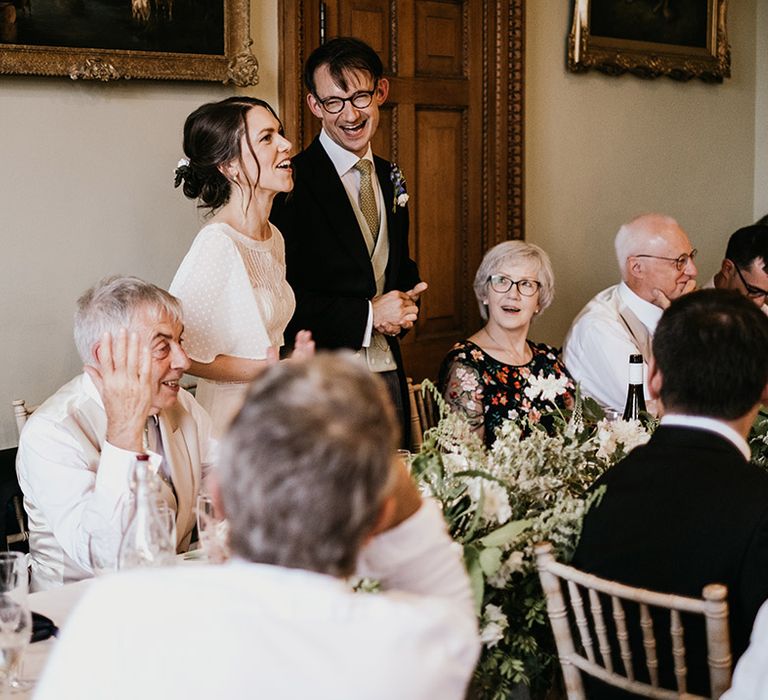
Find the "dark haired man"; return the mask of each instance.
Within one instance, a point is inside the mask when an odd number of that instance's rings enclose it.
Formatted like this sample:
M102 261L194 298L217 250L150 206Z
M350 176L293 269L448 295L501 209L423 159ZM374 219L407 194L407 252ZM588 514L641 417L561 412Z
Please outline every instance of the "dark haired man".
M215 472L220 503L228 518L233 559L229 564L136 570L98 580L68 620L35 695L39 700L108 697L112 700L187 698L282 698L288 700L463 700L480 648L472 595L461 552L449 538L441 511L431 499L424 502L395 450L397 429L383 386L356 358L326 353L305 362L283 362L266 370L253 384L244 405L224 439ZM376 595L353 592L346 578L355 571L379 580L383 591Z
M311 53L304 67L308 106L323 126L320 135L294 159L295 186L290 196L280 196L274 201L271 218L285 237L287 278L296 294L296 310L285 337L294 337L297 328L310 330L318 348L350 348L363 353L370 370L381 374L393 399L405 436L408 429L406 392L398 336L412 327L418 316L418 298L426 288L409 253L408 240L409 219L403 177L396 165L372 155L371 141L379 125L379 108L386 101L389 87L380 58L371 47L356 38L342 37L330 40Z
M749 298L768 315L768 306L765 301L768 296L768 225L756 224L739 229L731 235L720 269L703 288L732 289Z
M663 419L647 444L634 450L595 484L606 488L602 501L587 514L574 563L585 570L613 580L658 591L700 597L704 585L717 582L728 586L732 651L735 659L745 650L756 612L768 595L768 473L749 462L750 452L745 440L762 401L768 398L768 366L764 354L768 343L768 319L753 303L731 291L704 290L680 297L664 312L654 335L648 382L650 394L663 405ZM689 674L688 691L709 696L703 625L686 625L686 645ZM669 637L657 627L661 681L674 688ZM589 698L625 697L596 687ZM648 680L645 667L635 669L639 680Z

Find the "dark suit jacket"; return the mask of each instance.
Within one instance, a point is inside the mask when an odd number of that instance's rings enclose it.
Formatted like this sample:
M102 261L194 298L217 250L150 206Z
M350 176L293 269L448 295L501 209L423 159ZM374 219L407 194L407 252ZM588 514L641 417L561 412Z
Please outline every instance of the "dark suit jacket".
M311 331L318 348L348 348L360 350L370 309L368 303L376 294L375 280L366 244L343 184L320 141L317 137L306 149L292 159L295 185L292 194L276 196L270 218L285 237L287 278L296 295L296 311L285 332L286 345L291 345L296 333L304 328ZM385 293L394 290L407 291L420 281L416 265L409 255L408 236L409 220L407 207L393 207L394 195L390 162L374 156L376 173L381 186L388 227L389 255L385 276ZM386 337L397 363L405 414L404 431L408 429L408 402L398 338Z
M368 303L376 294L374 275L364 239L345 189L320 141L317 137L308 148L293 158L295 185L292 193L278 196L273 203L271 219L283 234L286 244L287 278L296 295L296 312L286 331L286 341L290 343L300 329L311 330L318 347L360 349L368 316ZM392 207L394 192L390 177L391 163L374 156L376 172L383 194L383 204L386 208L389 242L389 259L386 271L385 291L411 289L419 280L416 264L409 258L408 239L409 218L407 207Z
M732 652L735 660L744 652L758 608L768 596L768 473L746 461L731 443L714 432L661 425L646 446L639 447L609 471L593 486L607 486L602 502L587 514L573 565L603 577L654 590L699 598L706 583L722 583L728 587ZM709 689L703 624L686 625L684 620L690 693ZM668 617L661 627L655 624L660 663L670 647ZM589 698L628 696L592 689ZM675 687L670 667L661 667L662 680ZM642 661L642 646L632 645ZM648 680L645 671L639 679Z

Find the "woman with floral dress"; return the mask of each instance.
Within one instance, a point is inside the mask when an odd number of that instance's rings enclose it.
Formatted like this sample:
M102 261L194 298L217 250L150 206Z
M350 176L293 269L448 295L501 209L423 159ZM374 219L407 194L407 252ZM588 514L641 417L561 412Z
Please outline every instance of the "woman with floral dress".
M550 305L554 295L554 279L549 256L538 246L520 241L506 241L495 246L486 253L476 274L474 288L485 326L469 338L455 345L443 361L440 372L439 387L448 404L463 415L489 446L495 441L496 430L506 419L519 420L525 418L534 423L557 407L562 409L572 407L574 384L552 346L527 340L532 319Z

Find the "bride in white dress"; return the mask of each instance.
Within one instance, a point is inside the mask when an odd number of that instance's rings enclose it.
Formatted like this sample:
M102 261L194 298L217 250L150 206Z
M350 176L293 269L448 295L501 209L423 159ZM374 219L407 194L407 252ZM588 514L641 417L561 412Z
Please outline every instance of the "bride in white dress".
M268 219L275 193L291 191L293 180L290 157L291 143L284 137L281 123L270 106L262 100L240 96L201 106L187 118L184 129L184 150L187 158L181 161L176 171L176 185L183 183L184 194L214 214L198 234L173 279L169 290L182 301L184 313L184 346L192 362L189 372L199 378L195 397L211 415L216 435L222 434L241 405L249 383L276 357L284 341L283 332L295 309L295 295L286 280L284 240L279 230ZM296 338L294 356L310 355L315 347L308 332L301 331Z

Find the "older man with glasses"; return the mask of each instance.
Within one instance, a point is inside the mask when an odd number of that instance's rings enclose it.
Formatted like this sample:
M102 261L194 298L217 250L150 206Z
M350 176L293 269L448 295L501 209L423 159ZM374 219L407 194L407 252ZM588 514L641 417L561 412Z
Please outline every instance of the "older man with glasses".
M768 305L766 301L768 294L768 225L755 224L740 229L731 235L720 269L703 288L732 289L747 297L768 314Z
M615 249L622 277L622 282L598 293L576 317L566 337L564 347L564 361L573 378L580 383L584 394L591 396L605 408L619 411L623 409L627 391L629 354L642 354L646 367L651 354L651 343L655 329L664 309L675 299L694 289L697 270L694 260L697 253L685 232L672 217L653 213L639 216L620 227L615 239ZM655 402L648 401L648 411L656 412Z

